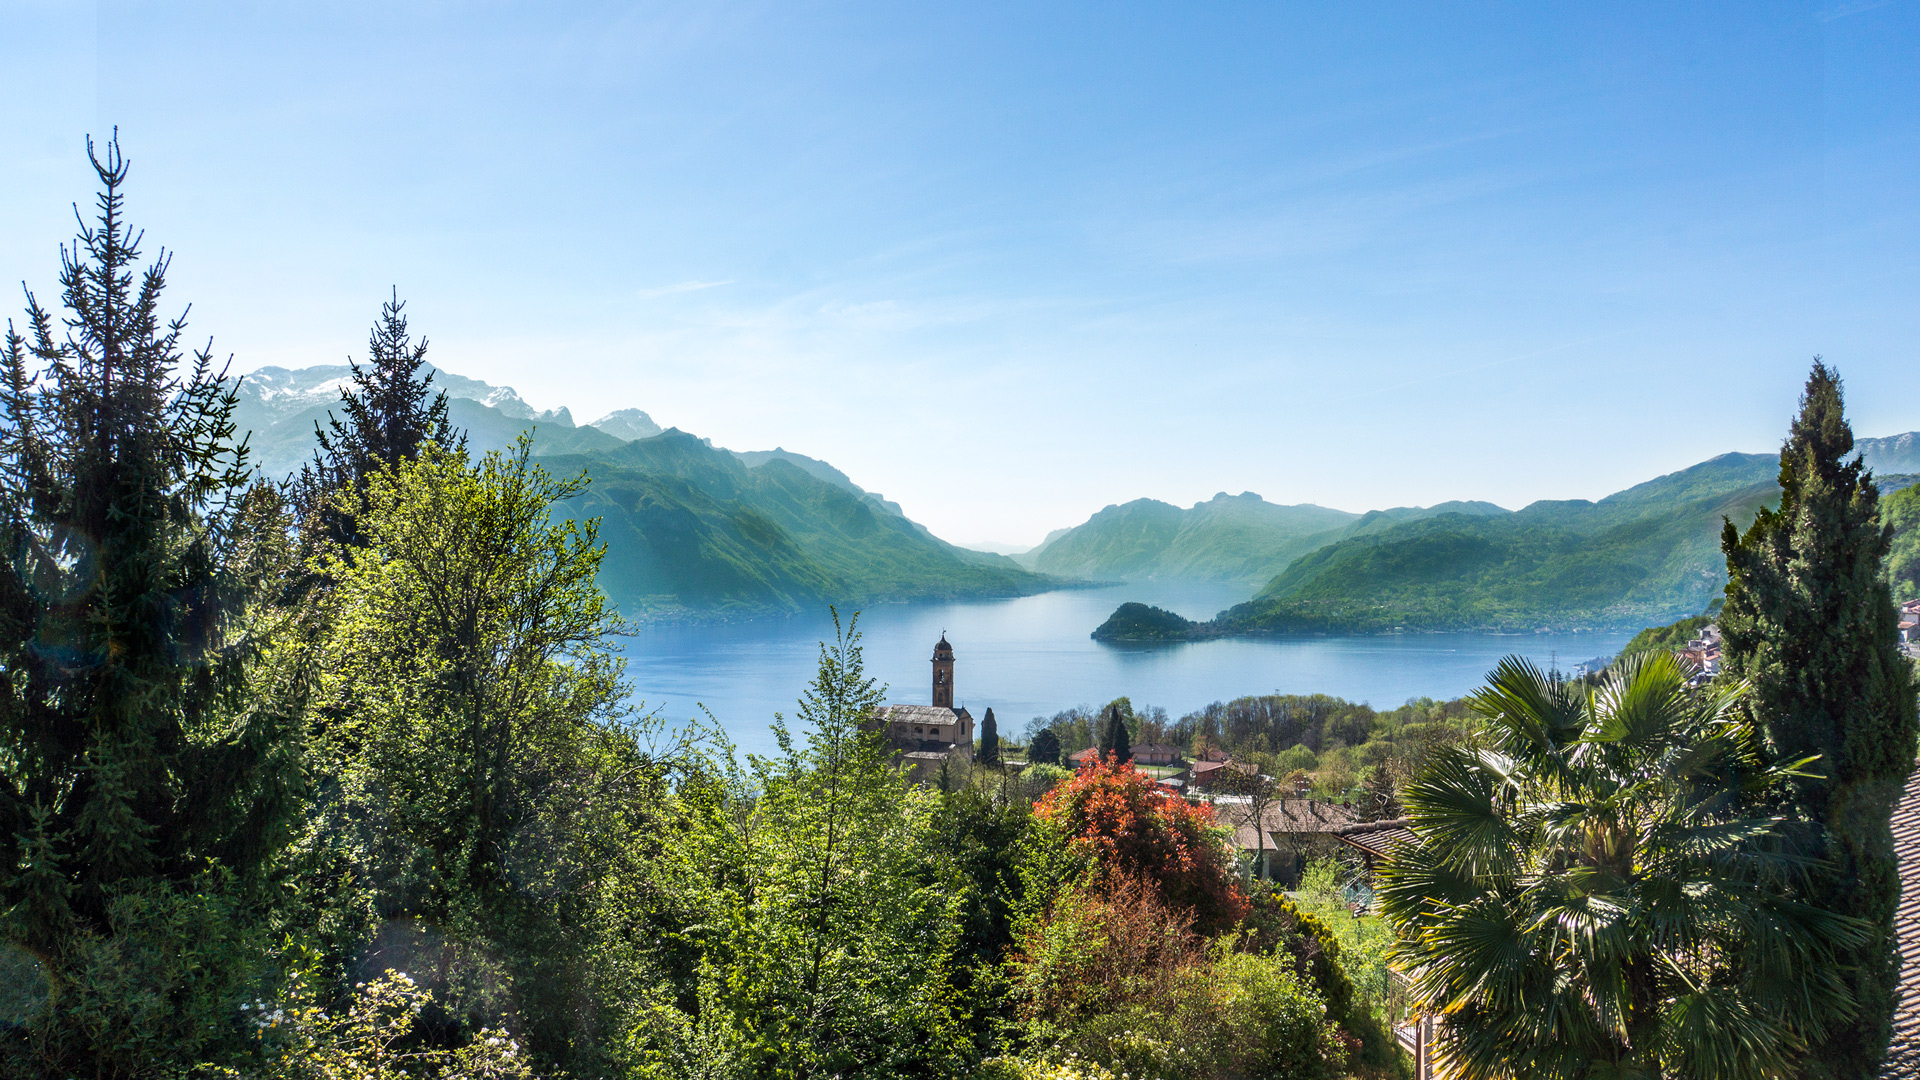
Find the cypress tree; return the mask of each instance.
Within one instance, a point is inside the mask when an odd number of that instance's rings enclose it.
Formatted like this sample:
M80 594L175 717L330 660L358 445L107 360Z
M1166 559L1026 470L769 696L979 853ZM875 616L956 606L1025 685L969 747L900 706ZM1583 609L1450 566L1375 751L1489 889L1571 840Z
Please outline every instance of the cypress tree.
M88 156L101 184L96 217L62 253L60 318L27 293L25 334L8 325L0 424L0 708L0 941L0 979L43 1004L0 1025L0 1071L12 1075L140 1075L220 1056L246 1041L235 1011L258 972L258 920L275 856L285 846L297 800L298 707L260 676L271 615L263 597L287 569L283 518L274 488L249 482L245 446L234 438L235 385L215 370L209 349L183 353L184 315L165 322L159 309L170 257L164 250L145 266L122 209L127 167L115 137L101 161L89 139Z
M980 759L982 763L993 764L999 762L999 737L997 731L997 723L992 708L989 707L985 712L981 727L981 742Z
M1103 737L1101 741L1103 756L1112 755L1123 761L1131 761L1132 755L1130 735L1118 704L1116 704L1109 707L1108 720Z
M1872 930L1842 968L1859 1010L1856 1019L1811 1048L1808 1075L1842 1077L1870 1076L1886 1052L1898 967L1891 928L1900 888L1889 823L1891 810L1915 761L1917 720L1910 666L1899 650L1896 611L1882 565L1892 537L1878 519L1878 487L1853 448L1838 375L1817 358L1780 458L1781 505L1761 512L1743 536L1728 521L1722 534L1730 578L1720 619L1729 673L1753 682L1753 707L1774 752L1788 761L1819 754L1815 777L1797 781L1794 801L1822 862L1809 887L1818 906L1863 920Z
M395 289L369 334L367 366L349 359L352 388L341 388L340 415L329 414L327 426L314 425L319 448L293 484L303 518L320 536L353 549L364 545L364 539L346 512L331 497L342 491L364 496L368 477L376 471L418 458L423 446L430 441L457 454L465 451L465 436L450 425L448 400L444 392L430 394L433 371L424 371L428 341L412 341L403 307Z

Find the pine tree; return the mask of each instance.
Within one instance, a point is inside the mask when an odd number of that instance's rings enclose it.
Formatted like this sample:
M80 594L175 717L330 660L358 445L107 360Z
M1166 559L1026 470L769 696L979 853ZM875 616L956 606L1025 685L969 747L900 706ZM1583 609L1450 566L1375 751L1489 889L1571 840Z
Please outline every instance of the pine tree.
M997 724L992 708L989 707L985 712L981 727L980 744L981 744L980 759L983 764L993 764L999 762L1000 752Z
M1112 756L1122 761L1132 760L1131 737L1119 706L1116 704L1109 707L1108 720L1101 742L1102 757Z
M242 1039L234 1012L258 969L247 917L288 834L297 792L297 694L265 683L261 664L275 614L262 600L287 565L283 516L273 487L249 483L244 443L234 441L235 385L215 370L210 349L183 354L184 315L164 322L159 309L170 257L164 250L142 268L138 235L124 222L122 189L128 172L115 135L102 162L90 139L87 152L101 184L96 217L62 253L60 318L27 293L25 335L9 324L0 454L0 672L0 758L0 906L6 981L35 983L48 1001L25 1025L9 1023L0 1034L0 1073L121 1076L221 1056L220 1044ZM31 972L18 968L23 946L39 959Z
M321 536L352 549L365 544L349 513L334 502L336 493L351 492L356 498L365 494L368 477L377 471L417 459L427 441L458 454L465 452L465 436L450 425L448 399L443 391L429 397L433 372L422 373L429 342L423 338L414 343L396 288L369 334L367 367L350 360L353 388L342 388L340 407L345 417L329 414L327 426L315 425L318 450L295 482L296 499L304 517Z
M1728 522L1722 538L1730 572L1726 603L1720 617L1729 674L1752 681L1754 709L1774 753L1788 761L1819 754L1815 777L1797 781L1794 801L1825 864L1814 880L1812 900L1827 909L1863 919L1873 929L1866 944L1848 956L1847 976L1860 1009L1856 1019L1811 1048L1810 1075L1845 1077L1870 1075L1886 1051L1897 971L1891 926L1900 888L1889 823L1891 809L1915 761L1917 721L1910 667L1899 651L1896 613L1882 567L1891 536L1878 520L1878 488L1854 450L1837 374L1817 359L1781 455L1779 509L1761 512L1743 536Z

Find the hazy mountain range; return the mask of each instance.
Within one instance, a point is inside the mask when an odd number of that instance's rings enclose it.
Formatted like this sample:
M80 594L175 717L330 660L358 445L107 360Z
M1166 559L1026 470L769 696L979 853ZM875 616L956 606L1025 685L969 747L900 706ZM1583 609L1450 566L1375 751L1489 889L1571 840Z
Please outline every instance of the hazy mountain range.
M556 474L587 473L593 480L584 494L559 508L564 515L598 519L607 550L599 582L627 615L747 615L794 612L831 604L1024 595L1060 584L1003 556L957 548L905 517L898 505L863 489L831 464L784 450L733 452L676 429L663 430L640 409L621 409L587 425L576 425L566 408L537 412L512 390L435 370L433 387L448 393L450 418L476 454L507 447L523 430L532 432L534 455ZM263 368L242 380L236 420L250 435L256 466L276 478L294 473L313 454L315 423L324 424L350 374L345 365L301 369Z
M1206 622L1196 624L1138 604L1123 605L1095 634L1106 640L1160 640L1240 635L1463 629L1501 630L1631 628L1662 624L1703 611L1725 586L1725 567L1718 540L1725 520L1744 528L1759 508L1777 501L1777 455L1732 453L1647 482L1599 500L1540 501L1514 512L1480 502L1366 514L1329 541L1294 559L1251 598ZM1916 477L1893 470L1920 471L1914 434L1860 441L1860 447L1888 493L1911 486Z
M537 412L510 389L436 370L434 386L449 394L451 417L476 453L506 447L523 429L533 433L535 455L558 472L586 471L594 481L563 513L598 518L608 550L601 584L628 615L777 614L837 604L1021 595L1077 582L1188 580L1242 584L1251 598L1203 624L1163 618L1131 604L1099 631L1106 638L1153 638L1313 632L1649 626L1699 612L1725 584L1717 537L1723 517L1742 525L1777 494L1775 455L1728 454L1599 500L1541 501L1514 512L1482 501L1355 513L1313 505L1276 505L1250 492L1219 495L1186 509L1147 498L1108 507L1013 558L949 545L828 463L782 449L739 452L658 424L642 410L624 409L579 426L565 408ZM287 476L312 456L314 424L324 422L350 372L344 365L301 369L263 368L243 380L237 420L251 435L256 464L270 475ZM1857 443L1888 491L1920 474L1920 432Z

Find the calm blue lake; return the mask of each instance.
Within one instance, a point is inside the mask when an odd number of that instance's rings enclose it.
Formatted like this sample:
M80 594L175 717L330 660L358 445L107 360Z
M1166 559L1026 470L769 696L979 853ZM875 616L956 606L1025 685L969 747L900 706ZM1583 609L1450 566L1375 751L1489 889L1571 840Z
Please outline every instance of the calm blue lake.
M1498 659L1513 652L1567 669L1589 658L1616 653L1630 635L1613 633L1435 634L1213 641L1149 647L1103 645L1088 636L1123 600L1140 600L1201 620L1248 597L1244 590L1190 585L1129 585L994 601L876 606L860 614L868 672L889 687L889 702L928 703L932 647L944 630L956 653L956 698L979 717L992 706L1004 732L1023 731L1027 720L1077 705L1100 704L1124 693L1138 705L1162 706L1174 717L1219 700L1257 693L1326 693L1387 708L1420 696L1455 697L1479 684ZM692 717L705 704L742 750L766 754L773 746L767 726L776 710L792 716L797 695L814 674L820 641L832 634L825 612L818 617L722 624L646 627L625 644L636 699L672 718Z

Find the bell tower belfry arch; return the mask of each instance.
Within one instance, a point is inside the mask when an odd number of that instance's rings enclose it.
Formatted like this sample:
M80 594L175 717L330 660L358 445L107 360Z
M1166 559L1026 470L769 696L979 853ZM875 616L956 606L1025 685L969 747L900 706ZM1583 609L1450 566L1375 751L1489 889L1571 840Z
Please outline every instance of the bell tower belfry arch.
M951 646L946 639L944 633L935 647L932 659L933 674L932 689L932 705L937 708L953 709L954 654Z

